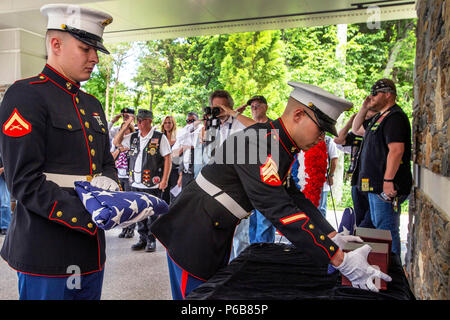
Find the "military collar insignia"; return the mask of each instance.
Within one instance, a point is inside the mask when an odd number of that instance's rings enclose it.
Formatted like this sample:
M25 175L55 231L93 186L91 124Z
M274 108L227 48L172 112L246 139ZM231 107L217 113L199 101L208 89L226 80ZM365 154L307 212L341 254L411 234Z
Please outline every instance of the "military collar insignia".
M281 118L278 119L270 123L272 127L275 131L283 149L291 156L294 157L299 151L300 153L300 149L295 143L290 136L285 127L281 119Z
M62 75L48 64L46 64L42 72L43 75L45 76L52 82L60 88L65 91L73 95L77 94L80 88L80 84L72 81L68 79Z

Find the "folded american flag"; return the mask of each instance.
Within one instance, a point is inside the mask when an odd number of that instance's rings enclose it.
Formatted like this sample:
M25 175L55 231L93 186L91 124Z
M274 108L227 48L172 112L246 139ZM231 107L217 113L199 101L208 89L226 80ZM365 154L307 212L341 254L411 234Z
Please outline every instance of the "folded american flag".
M140 192L124 192L108 191L94 187L88 181L77 181L75 184L75 189L80 199L85 207L92 215L92 219L100 229L108 230L118 226L122 228L142 220L153 215L161 215L168 212L168 206L165 201L149 194Z

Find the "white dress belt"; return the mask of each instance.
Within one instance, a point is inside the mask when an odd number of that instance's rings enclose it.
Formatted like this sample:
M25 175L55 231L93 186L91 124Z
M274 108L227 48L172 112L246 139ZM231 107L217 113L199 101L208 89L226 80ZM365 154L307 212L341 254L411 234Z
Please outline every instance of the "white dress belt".
M232 198L228 194L224 192L219 188L207 180L200 172L195 180L198 185L208 194L214 198L220 203L229 211L235 216L239 219L243 219L248 217L252 213L245 210Z
M77 181L91 181L93 177L92 175L79 175L61 174L47 173L46 172L42 173L46 176L46 181L51 181L55 183L59 186L61 187L74 188L74 182Z

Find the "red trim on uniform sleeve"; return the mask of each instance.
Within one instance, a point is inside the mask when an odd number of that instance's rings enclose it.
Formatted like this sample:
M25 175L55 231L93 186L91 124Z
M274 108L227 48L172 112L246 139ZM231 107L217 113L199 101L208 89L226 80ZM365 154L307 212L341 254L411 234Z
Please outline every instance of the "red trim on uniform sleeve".
M96 226L93 232L92 232L89 230L82 227L78 227L72 226L66 222L62 220L56 218L52 218L52 215L58 202L59 201L55 201L55 203L53 206L49 216L49 220L56 221L60 222L60 223L64 224L72 229L80 229L92 235L95 235L98 227Z
M290 224L300 220L306 220L301 227L304 231L306 231L310 234L313 239L315 244L320 247L324 249L331 261L332 258L330 254L326 248L322 245L317 242L314 236L305 226L308 222L310 219L306 214L302 213L298 213L293 215L280 219L280 222L284 225ZM337 253L338 249L336 252Z

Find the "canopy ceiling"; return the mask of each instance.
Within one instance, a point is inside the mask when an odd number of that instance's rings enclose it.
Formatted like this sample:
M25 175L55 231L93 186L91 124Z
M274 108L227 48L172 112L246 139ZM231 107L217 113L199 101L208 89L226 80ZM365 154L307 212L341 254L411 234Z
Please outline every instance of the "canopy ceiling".
M114 17L113 23L106 28L104 36L106 42L133 41L240 32L345 23L373 23L380 20L390 20L412 18L416 17L415 1L392 0L388 1L350 0L106 0L102 1L90 0L75 1L61 0L48 1L38 0L0 0L0 29L20 28L41 35L45 33L46 18L40 14L39 9L42 5L50 3L65 3L86 6L108 12ZM368 8L369 5L376 5L375 9Z

